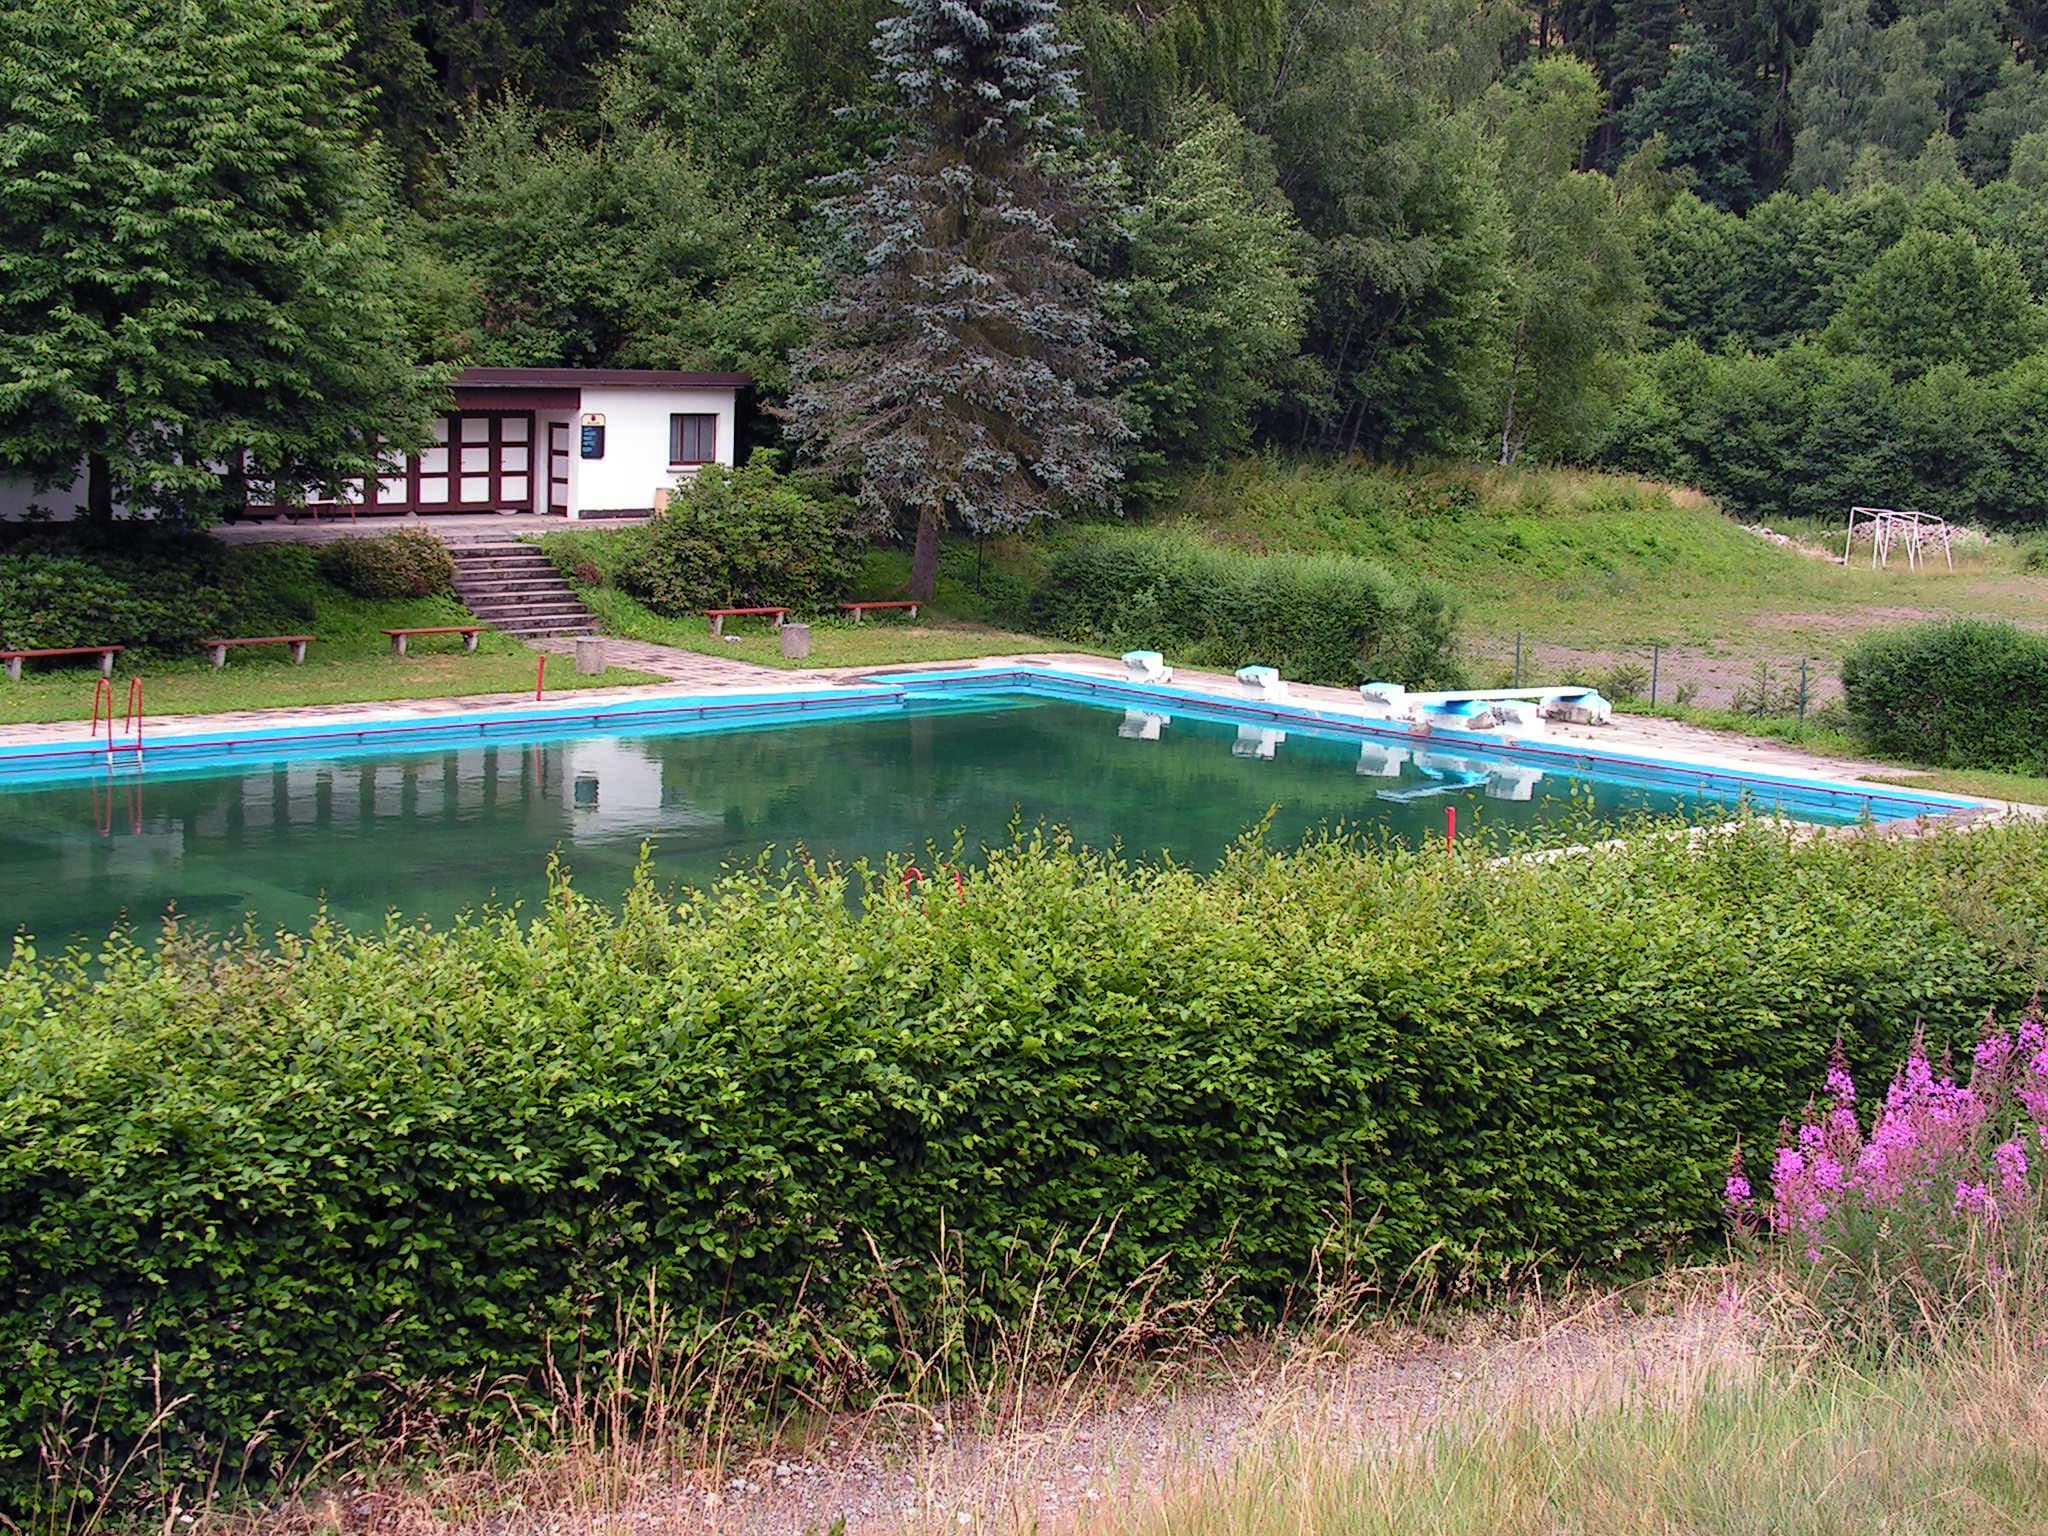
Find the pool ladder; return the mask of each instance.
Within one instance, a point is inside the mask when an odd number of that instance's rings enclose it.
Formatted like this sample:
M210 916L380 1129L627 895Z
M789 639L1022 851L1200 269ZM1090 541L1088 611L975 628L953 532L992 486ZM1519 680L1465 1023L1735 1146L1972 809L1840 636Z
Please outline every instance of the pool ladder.
M98 736L103 704L106 733L106 749L110 758L116 750L114 735L114 695L111 680L105 676L96 679L89 736ZM138 676L130 678L122 729L124 735L133 734L133 747L139 761L143 751L143 680Z

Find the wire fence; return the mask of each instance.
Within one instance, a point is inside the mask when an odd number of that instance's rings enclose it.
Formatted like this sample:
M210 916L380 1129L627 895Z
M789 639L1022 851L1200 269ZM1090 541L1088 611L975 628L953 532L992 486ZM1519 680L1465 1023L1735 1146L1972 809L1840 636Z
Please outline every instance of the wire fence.
M1478 647L1478 671L1487 686L1522 687L1562 684L1595 686L1614 703L1727 711L1757 718L1825 719L1840 709L1841 689L1835 662L1809 655L1767 655L1751 649L1725 651L1702 646L1651 643L1639 646L1598 648L1562 644L1518 631L1510 642Z

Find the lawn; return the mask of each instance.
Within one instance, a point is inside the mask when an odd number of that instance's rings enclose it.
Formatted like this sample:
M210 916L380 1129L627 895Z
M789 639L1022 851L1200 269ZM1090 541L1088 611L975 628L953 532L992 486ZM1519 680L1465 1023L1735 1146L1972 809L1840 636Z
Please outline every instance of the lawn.
M975 559L971 543L959 540L946 549L937 599L913 621L894 613L871 614L860 625L840 616L810 617L812 644L808 659L783 659L778 634L765 620L726 620L724 636L714 636L702 615L669 616L657 613L609 582L616 564L617 534L582 531L551 533L541 540L609 634L784 669L880 666L945 661L1022 652L1087 649L993 623L993 606L966 583ZM908 559L900 550L880 549L869 552L855 590L858 597L897 598L907 591ZM607 575L596 585L577 580L575 570L585 564Z
M227 666L216 671L204 656L119 658L114 681L117 702L126 703L129 677L142 678L145 709L152 716L351 702L432 698L530 691L535 686L538 654L517 640L485 630L475 653L464 653L459 635L418 639L407 658L394 657L381 629L474 622L452 597L367 601L314 576L309 549L274 546L231 549L230 560L245 564L301 612L311 614L289 632L314 634L304 666L292 666L284 646L230 650ZM0 724L90 720L97 674L91 666L32 664L18 684L0 679ZM578 676L564 658L554 658L547 675L548 691L659 682L650 674L614 668L598 676Z
M1870 625L1964 613L2048 624L2048 576L2022 571L2020 546L2008 540L1973 544L1957 555L1957 569L1920 572L1831 563L1816 544L1793 548L1750 534L1697 493L1621 477L1574 471L1471 469L1407 472L1360 464L1278 466L1249 462L1189 480L1167 511L1212 539L1250 549L1353 554L1434 578L1459 594L1467 629L1476 641L1528 640L1588 651L1636 649L1657 643L1742 655L1833 658Z

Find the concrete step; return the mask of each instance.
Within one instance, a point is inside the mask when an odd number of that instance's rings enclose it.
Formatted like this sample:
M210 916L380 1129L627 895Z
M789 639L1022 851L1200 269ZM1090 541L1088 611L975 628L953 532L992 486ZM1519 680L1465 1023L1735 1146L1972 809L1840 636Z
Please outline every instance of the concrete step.
M457 582L454 589L460 595L486 598L495 597L544 596L570 597L574 591L565 583L558 581L544 581L537 578L522 579L487 582Z
M496 628L512 627L525 624L547 624L595 622L587 610L579 609L550 608L537 610L519 609L497 612L475 612L478 619Z
M471 561L457 561L454 566L458 574L487 574L499 572L540 571L555 572L556 568L553 563L543 558L528 560L512 557L489 557Z
M557 598L544 602L471 602L468 609L479 618L544 618L551 618L569 611L581 618L590 614L590 609L579 602L563 602Z

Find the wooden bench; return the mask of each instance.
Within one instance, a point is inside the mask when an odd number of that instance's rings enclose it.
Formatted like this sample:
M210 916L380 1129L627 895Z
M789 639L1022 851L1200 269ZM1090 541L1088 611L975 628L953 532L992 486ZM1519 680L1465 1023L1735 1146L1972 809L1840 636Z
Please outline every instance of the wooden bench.
M115 655L125 648L120 645L90 646L24 649L0 651L0 659L4 659L10 680L19 681L22 675L22 663L25 658L38 658L83 655L96 655L99 659L99 669L103 676L111 677Z
M459 634L464 637L464 648L466 652L476 652L481 624L385 629L380 631L391 639L393 654L404 658L408 653L408 642L411 637L432 635Z
M725 618L739 616L772 616L774 627L781 628L788 611L787 607L740 607L707 609L703 611L710 620L710 633L715 636L722 635L722 625Z
M841 610L851 612L855 623L862 623L864 610L872 609L907 609L909 619L917 619L920 603L916 600L869 600L854 602L842 602L837 605Z
M207 652L214 668L224 668L229 647L269 645L286 645L290 647L290 660L293 665L303 664L307 645L315 637L308 635L289 636L225 638L208 639L198 643Z

